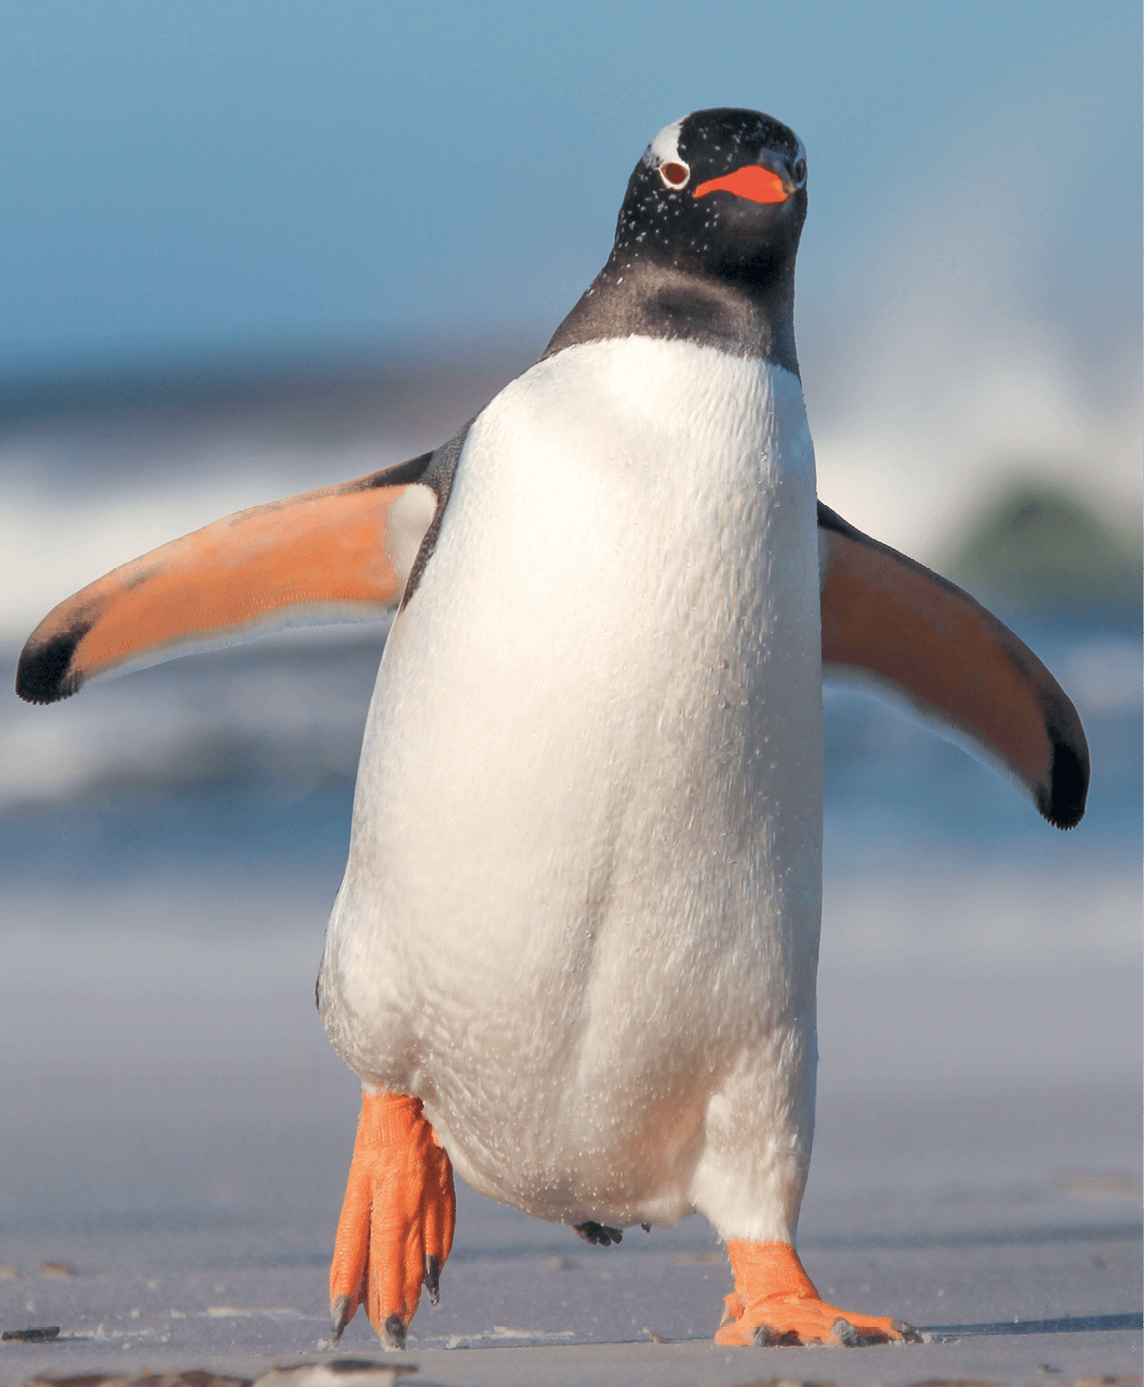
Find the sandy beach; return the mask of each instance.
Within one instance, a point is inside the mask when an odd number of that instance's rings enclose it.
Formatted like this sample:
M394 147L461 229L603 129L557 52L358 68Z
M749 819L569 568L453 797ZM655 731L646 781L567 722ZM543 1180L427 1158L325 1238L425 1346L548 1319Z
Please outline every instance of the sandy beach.
M136 1375L195 1368L251 1379L277 1365L362 1359L399 1365L423 1384L741 1384L770 1381L903 1384L959 1380L1021 1384L1134 1374L1140 1362L1140 1220L1131 1167L1135 1153L1133 1092L1128 1084L1025 1092L917 1092L882 1100L823 1099L816 1177L805 1207L802 1242L806 1264L828 1296L847 1307L891 1309L925 1329L930 1343L860 1350L718 1349L709 1341L730 1272L709 1228L696 1218L673 1230L631 1231L619 1249L588 1248L570 1235L461 1192L457 1249L444 1277L440 1309L421 1308L405 1355L382 1354L368 1325L355 1319L335 1353L328 1349L324 1251L336 1210L253 1204L246 1216L88 1220L53 1228L45 1221L4 1238L15 1273L0 1283L3 1326L60 1325L55 1343L4 1343L0 1363L5 1385L39 1373ZM317 1166L315 1143L327 1114L310 1110L319 1121L246 1131L237 1153L224 1128L200 1132L193 1158L230 1146L224 1166L232 1178L258 1180L254 1153L272 1151L268 1182L288 1182L287 1156L299 1173ZM145 1133L135 1129L125 1160L133 1164Z

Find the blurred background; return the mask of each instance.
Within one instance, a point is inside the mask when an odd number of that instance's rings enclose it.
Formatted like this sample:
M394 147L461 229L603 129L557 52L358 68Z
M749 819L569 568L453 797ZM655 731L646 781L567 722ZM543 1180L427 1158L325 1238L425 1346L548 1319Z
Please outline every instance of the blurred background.
M1054 671L1081 710L1093 752L1090 814L1065 836L980 765L863 694L828 690L826 885L821 994L823 1122L868 1094L974 1093L1109 1097L1084 1149L1037 1138L1026 1154L1028 1189L1116 1190L1138 1158L1124 1104L1140 1067L1141 565L1140 10L1134 3L671 3L523 5L40 0L6 5L0 64L0 580L0 654L10 689L21 641L52 605L109 568L230 511L374 470L437 445L533 359L606 258L629 171L661 125L704 105L760 107L794 126L810 152L810 210L798 266L797 338L824 500L852 522L960 581L1005 617ZM285 1203L330 1231L356 1120L353 1080L329 1051L310 1003L326 915L341 876L361 729L385 632L379 627L294 634L136 674L49 710L0 699L0 1079L5 1089L0 1226L67 1240L61 1229L280 1218ZM953 1174L932 1152L917 1179L948 1186ZM1006 1189L1000 1156L979 1180ZM301 1241L320 1260L323 1231Z

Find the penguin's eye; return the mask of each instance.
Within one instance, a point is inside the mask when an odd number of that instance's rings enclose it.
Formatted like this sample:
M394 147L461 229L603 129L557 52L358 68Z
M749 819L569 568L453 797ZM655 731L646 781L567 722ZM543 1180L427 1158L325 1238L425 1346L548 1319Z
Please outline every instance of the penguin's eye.
M805 158L800 157L795 163L792 170L793 177L797 185L801 185L804 181L807 173L807 164Z
M678 161L670 161L660 166L659 171L661 178L667 187L674 189L679 189L685 187L690 177L690 170L688 166Z

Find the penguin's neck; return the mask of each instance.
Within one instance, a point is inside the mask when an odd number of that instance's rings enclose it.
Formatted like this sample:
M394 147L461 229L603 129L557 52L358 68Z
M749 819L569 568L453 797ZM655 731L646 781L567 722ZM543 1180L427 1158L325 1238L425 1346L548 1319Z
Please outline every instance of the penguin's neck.
M622 261L614 255L555 332L542 360L572 345L635 335L690 342L719 349L734 355L761 359L799 375L794 332L794 264L779 271L762 285L733 281L663 263L649 257Z

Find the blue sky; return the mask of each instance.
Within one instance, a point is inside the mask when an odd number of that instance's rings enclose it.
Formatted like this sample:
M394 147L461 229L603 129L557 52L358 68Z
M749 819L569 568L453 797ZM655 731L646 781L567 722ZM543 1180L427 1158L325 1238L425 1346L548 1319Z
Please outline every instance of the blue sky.
M915 213L944 205L965 257L1006 229L1021 246L1006 275L1012 311L1065 323L1070 333L1125 331L1139 309L1140 17L1135 3L788 3L426 4L218 0L28 0L6 6L0 65L0 165L5 186L0 224L0 372L166 351L225 351L232 345L360 335L393 339L508 332L544 339L605 258L627 174L655 129L688 110L715 104L761 107L793 125L810 150L811 211L800 263L800 311L812 327L832 317L859 328L868 287L907 248L919 273L926 268Z

